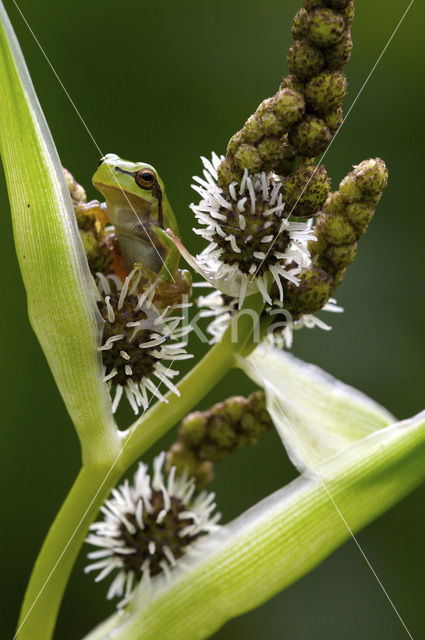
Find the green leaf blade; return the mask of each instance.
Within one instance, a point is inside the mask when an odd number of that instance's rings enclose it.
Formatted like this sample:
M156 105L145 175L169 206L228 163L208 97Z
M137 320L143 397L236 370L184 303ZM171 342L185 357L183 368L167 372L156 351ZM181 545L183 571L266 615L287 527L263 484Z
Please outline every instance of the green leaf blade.
M356 441L396 421L387 410L359 391L343 383L314 365L306 363L287 353L270 347L265 348L260 346L247 358L239 358L238 362L243 371L266 391L267 408L272 418L273 422L294 465L302 472L307 469L314 469L316 464L342 451Z
M125 613L115 615L87 636L86 640L152 640L160 637L164 640L199 640L209 637L226 621L259 605L310 571L348 538L389 508L422 482L425 477L425 411L414 418L379 430L348 447L345 451L319 464L314 474L309 470L289 485L270 496L205 541L203 558L192 562L188 571L176 571L168 584L161 576L154 579L152 591L138 590Z
M98 349L101 333L101 319L96 304L96 289L87 265L72 206L55 146L37 98L20 49L4 8L0 2L0 107L2 115L0 127L0 142L11 207L16 250L27 294L30 320L44 351L54 376L82 443L84 458L100 461L105 457L111 458L118 449L118 439L106 385L102 381L102 364Z

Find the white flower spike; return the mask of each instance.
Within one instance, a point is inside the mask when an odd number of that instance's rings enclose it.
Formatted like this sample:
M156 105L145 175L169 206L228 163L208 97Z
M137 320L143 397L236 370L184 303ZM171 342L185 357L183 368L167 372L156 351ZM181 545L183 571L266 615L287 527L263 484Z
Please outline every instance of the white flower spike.
M281 193L281 183L274 173L260 173L249 175L246 169L240 183L234 182L229 185L228 194L217 185L217 169L222 159L213 152L211 161L201 158L204 166L203 178L194 177L196 184L192 186L201 198L199 204L191 206L199 223L204 226L193 230L210 244L195 258L188 253L179 240L173 238L186 261L209 282L223 293L237 299L239 308L243 304L245 297L260 292L265 302L273 304L268 289L271 281L276 284L278 299L283 300L282 279L298 284L298 273L311 263L307 242L315 239L312 229L312 222L289 221Z
M303 314L297 320L293 320L291 314L282 307L280 300L274 302L274 306L265 310L274 318L267 333L267 343L279 349L291 349L293 344L293 331L305 328L311 329L316 327L328 331L333 328L314 314ZM217 289L204 296L199 296L195 301L200 310L199 318L213 318L206 330L211 336L210 345L219 342L230 323L237 310L237 300L224 295ZM321 311L337 313L343 313L343 308L339 306L334 298L330 298L326 304L322 307Z
M167 580L173 567L185 565L181 558L196 552L193 548L194 543L199 537L217 529L220 513L212 515L215 508L214 495L205 491L194 497L195 483L185 475L178 477L174 466L166 479L162 469L166 453L162 453L154 459L152 480L145 464L140 463L131 486L127 480L121 486L114 490L102 509L104 520L91 525L87 542L99 548L89 553L87 558L96 561L86 567L85 572L100 571L94 581L100 581L114 571L118 571L107 592L107 598L123 597L118 606L126 604L135 586L142 582L149 588L152 577L162 573Z
M171 380L180 373L172 368L172 362L193 357L186 352L187 341L186 337L191 329L190 325L182 326L184 315L171 315L174 310L181 309L186 305L179 305L168 307L160 313L150 300L150 288L141 295L136 291L140 278L140 271L135 267L122 284L118 277L113 275L106 277L98 272L98 284L102 298L98 305L104 321L103 343L100 348L105 368L104 381L115 390L112 408L115 413L124 391L135 415L141 406L145 411L149 405L148 392L162 402L168 401L160 389L161 385L176 394L181 395Z

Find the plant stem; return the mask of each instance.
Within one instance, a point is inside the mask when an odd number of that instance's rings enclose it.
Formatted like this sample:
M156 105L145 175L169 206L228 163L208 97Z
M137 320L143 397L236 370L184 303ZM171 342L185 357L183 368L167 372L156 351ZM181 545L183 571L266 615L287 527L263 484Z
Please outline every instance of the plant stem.
M241 352L252 334L254 322L264 306L260 295L250 297L250 305L235 317L223 337L186 376L179 384L180 398L168 393L170 404L158 403L138 420L124 436L121 451L109 464L86 466L82 468L69 494L48 533L33 570L23 604L16 640L49 640L52 636L61 601L74 563L84 540L89 525L95 517L102 503L119 478L129 467L138 458L179 420L196 405L235 364L235 354ZM237 340L233 341L233 335L237 335Z
M50 529L35 564L25 596L15 638L19 640L46 640L52 637L57 616L65 589L74 563L85 537L88 526L95 517L106 496L119 477L120 473L113 463L109 465L82 467L68 495Z
M177 386L180 392L180 396L176 398L171 392L166 396L170 401L171 406L164 403L158 403L134 423L124 438L120 465L127 468L155 442L196 406L196 405L235 364L235 354L246 352L246 344L249 342L248 353L258 345L251 340L253 332L264 305L261 294L249 298L249 306L245 304L240 313L235 316L222 338L186 376Z

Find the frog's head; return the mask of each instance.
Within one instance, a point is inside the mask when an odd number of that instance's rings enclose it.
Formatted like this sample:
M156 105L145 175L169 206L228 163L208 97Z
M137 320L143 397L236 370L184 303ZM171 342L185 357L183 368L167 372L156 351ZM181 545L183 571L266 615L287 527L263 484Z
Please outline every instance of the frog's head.
M124 160L115 154L106 154L100 161L92 180L94 185L104 196L108 205L108 209L118 215L121 210L132 209L136 214L156 221L157 226L164 227L164 207L165 201L164 186L156 171L151 165L141 162L132 162Z

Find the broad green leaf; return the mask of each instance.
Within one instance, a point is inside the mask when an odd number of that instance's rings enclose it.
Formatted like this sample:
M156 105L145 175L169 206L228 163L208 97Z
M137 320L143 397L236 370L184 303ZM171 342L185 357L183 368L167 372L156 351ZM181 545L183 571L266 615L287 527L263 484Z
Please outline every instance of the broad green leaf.
M275 426L294 465L301 471L309 468L314 469L319 462L343 450L352 443L395 421L389 412L359 391L341 382L314 365L306 363L280 350L260 346L247 359L238 358L239 365L257 384L265 389L267 406Z
M154 577L151 590L139 587L126 610L113 616L87 636L87 640L200 640L211 635L228 620L256 607L307 573L350 537L350 531L356 532L384 512L425 479L425 411L411 419L383 428L349 446L341 453L317 465L315 473L308 471L284 488L271 495L219 531L199 543L200 558L187 561L189 568L174 570L169 582L162 576Z
M0 1L0 146L10 200L16 250L27 294L30 320L44 351L56 381L82 442L84 458L99 459L112 456L119 444L106 386L102 381L102 364L98 350L101 328L101 319L96 304L96 290L85 257L70 199L55 146L37 98L21 51L3 6Z

